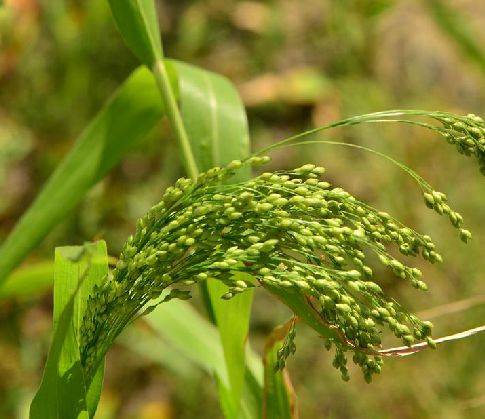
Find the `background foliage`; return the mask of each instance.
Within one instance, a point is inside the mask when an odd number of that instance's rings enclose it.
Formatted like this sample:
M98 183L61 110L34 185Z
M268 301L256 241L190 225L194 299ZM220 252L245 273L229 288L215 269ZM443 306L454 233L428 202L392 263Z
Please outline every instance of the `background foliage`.
M485 30L485 3L471 1L405 0L195 1L159 2L165 54L223 74L235 82L248 109L253 150L269 144L275 140L340 117L390 108L440 109L455 112L485 114ZM81 131L114 90L138 64L136 58L126 49L116 29L106 1L8 0L9 7L0 10L0 239L4 238ZM451 198L466 218L476 240L464 248L451 230L425 209L413 184L387 163L344 149L319 146L287 149L274 153L273 168L288 167L309 161L326 166L331 179L353 193L431 235L446 246L441 248L446 264L422 267L432 290L424 296L405 288L380 271L385 288L418 311L485 293L483 282L485 222L483 183L473 167L422 129L367 126L336 131L332 135L398 156ZM485 341L480 336L406 359L388 361L383 372L369 387L356 371L348 384L341 381L320 341L302 327L297 338L298 351L288 364L303 417L362 418L479 418L485 413L485 375L482 360ZM137 219L160 197L161 191L184 171L173 156L177 151L166 124L158 123L144 144L137 148L97 186L67 220L48 236L25 266L53 257L53 246L103 238L108 242L110 254L117 254ZM209 375L186 364L160 342L135 352L126 348L127 336L107 357L106 382L99 413L100 418L164 418L221 417L216 390ZM0 418L22 418L37 385L48 348L52 308L48 285L41 297L24 294L6 298L0 292ZM262 354L266 337L275 325L287 320L289 312L266 295L256 292L251 328L252 345ZM445 314L435 319L437 336L476 326L485 315L485 307L478 305L462 312ZM39 279L50 268L39 266ZM144 326L131 332L146 333Z

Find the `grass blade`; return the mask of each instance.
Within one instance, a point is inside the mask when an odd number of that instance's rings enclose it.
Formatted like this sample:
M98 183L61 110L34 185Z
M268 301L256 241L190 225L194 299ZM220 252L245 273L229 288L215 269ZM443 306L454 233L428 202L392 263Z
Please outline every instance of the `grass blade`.
M54 273L54 266L52 262L38 262L21 268L12 273L4 283L0 287L0 301L11 298L18 298L23 300L37 296L48 290L52 286Z
M165 344L170 346L193 363L215 377L220 386L220 394L226 394L225 400L221 400L224 411L235 414L230 395L225 393L230 390L230 381L220 337L216 328L206 320L187 302L173 300L169 303L160 305L157 309L144 318L158 336L158 342L162 339ZM245 356L247 366L244 372L241 406L241 414L243 418L252 419L260 416L262 409L263 368L260 358L253 352L248 350ZM132 346L127 341L127 346Z
M192 148L200 170L207 170L217 165L228 164L231 160L246 158L250 152L249 135L245 110L238 93L235 88L228 80L221 76L193 66L178 62L177 71L179 76L180 108ZM245 168L237 172L234 182L247 179L251 176L249 168Z
M109 0L110 7L118 27L125 42L142 63L151 68L156 61L162 59L162 48L160 39L156 9L153 0Z
M104 177L111 168L129 151L131 147L142 139L162 116L162 106L151 74L145 69L139 69L131 75L81 135L72 149L57 168L33 203L0 247L0 284L30 251L36 247L50 230L66 217L66 216L80 201L92 186Z
M100 241L94 244L57 248L55 258L54 301L54 334L40 387L31 405L30 415L31 419L42 418L90 418L94 415L101 391L104 365L100 367L92 383L85 383L83 371L80 361L79 347L77 338L87 299L95 284L101 283L105 278L108 272L108 260L105 242Z
M142 359L146 360L153 364L157 364L166 369L168 373L182 378L188 382L194 379L198 372L197 368L203 366L193 362L174 346L168 344L166 340L158 333L147 328L145 322L141 324L136 324L124 330L117 340L117 343L136 354ZM166 335L172 335L168 331Z
M227 370L229 382L226 391L219 392L224 396L221 400L226 407L226 410L233 412L227 417L238 417L240 406L240 402L243 392L245 372L245 349L249 326L249 322L251 306L253 295L253 291L247 291L235 297L229 301L221 300L221 296L227 292L227 287L219 282L209 280L207 284L208 293L222 344L225 364Z

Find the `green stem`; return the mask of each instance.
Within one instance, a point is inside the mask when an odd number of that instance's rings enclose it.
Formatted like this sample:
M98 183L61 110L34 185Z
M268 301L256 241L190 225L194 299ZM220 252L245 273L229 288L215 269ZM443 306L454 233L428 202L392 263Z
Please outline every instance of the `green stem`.
M258 151L255 155L260 155L266 153L274 148L278 148L283 145L294 141L317 133L326 130L343 126L349 126L363 123L382 122L395 122L411 124L437 130L439 129L432 125L417 121L397 119L383 119L388 118L402 116L419 116L433 118L439 116L444 117L449 115L441 112L431 112L420 110L391 110L361 115L356 116L336 121L329 124L314 128L278 141Z
M164 62L161 60L157 60L153 67L153 73L158 87L160 91L167 115L182 152L183 161L187 174L194 180L198 177L199 172L191 147L189 140L182 118L168 75Z

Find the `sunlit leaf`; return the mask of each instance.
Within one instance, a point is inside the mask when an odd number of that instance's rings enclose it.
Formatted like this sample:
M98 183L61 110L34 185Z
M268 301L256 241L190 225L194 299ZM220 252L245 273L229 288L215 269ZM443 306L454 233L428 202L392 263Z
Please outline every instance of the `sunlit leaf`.
M54 315L53 319L54 333L41 384L31 405L30 415L31 419L60 418L92 418L96 410L102 387L104 365L100 366L92 382L86 384L80 358L78 339L80 327L88 297L95 285L103 282L108 272L108 262L106 244L102 241L92 244L57 248L55 258L54 295Z
M44 186L34 202L24 214L13 230L0 247L0 283L5 280L7 275L27 256L58 223L62 221L81 200L93 185L103 178L112 167L136 144L141 141L163 115L162 105L151 74L145 69L139 69L133 73L115 93L111 99L79 137L73 148L60 164Z
M147 339L153 342L152 351L159 347L160 343L156 344L157 340L170 347L195 365L216 377L218 382L222 387L220 391L225 395L225 399L221 401L228 411L233 412L230 393L224 394L229 391L229 377L219 334L216 328L206 320L188 303L183 301L174 300L160 306L145 318L157 337L151 336ZM244 375L241 404L241 413L243 418L251 419L259 416L262 408L262 397L263 375L261 359L253 352L248 349L245 355L246 362L242 361L242 365L246 364ZM131 348L131 342L123 340L124 344ZM140 346L139 341L134 347Z

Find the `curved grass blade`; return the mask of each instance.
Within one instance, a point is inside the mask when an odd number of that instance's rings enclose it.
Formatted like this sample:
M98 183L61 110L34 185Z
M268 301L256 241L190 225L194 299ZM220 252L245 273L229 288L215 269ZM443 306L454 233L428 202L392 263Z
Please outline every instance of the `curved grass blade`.
M230 390L230 384L228 372L224 359L224 354L220 337L216 328L203 318L188 302L173 300L169 303L160 305L153 312L146 316L146 320L153 330L158 335L156 339L159 343L161 339L167 344L175 349L177 353L182 355L210 374L215 376L221 388L221 395ZM245 355L247 368L245 368L240 417L252 419L260 416L262 407L262 398L263 375L261 359L249 349ZM230 397L228 393L225 399L221 401L226 412L237 415L229 401ZM126 341L127 346L132 345Z
M107 173L130 149L133 145L141 141L163 115L163 108L151 74L144 68L135 71L117 91L111 99L80 136L73 148L57 168L33 203L0 247L0 284L4 279L21 262L28 253L38 245L48 232L61 221L80 201L92 186L104 177Z
M45 368L41 384L31 404L30 419L59 418L90 418L94 416L101 392L104 370L104 365L100 366L92 382L85 383L83 369L81 365L78 341L78 335L87 300L94 286L103 282L108 272L108 260L105 241L83 245L57 248L55 255L54 304L54 335Z
M21 268L13 272L8 278L0 287L0 301L11 298L17 298L23 300L37 296L48 290L52 286L54 273L54 266L52 262L37 262Z
M235 159L243 159L249 156L250 151L249 134L245 109L238 93L234 86L224 77L196 67L182 63L178 63L177 68L179 79L180 101L180 108L194 155L200 170L204 171L216 166L222 166ZM239 170L232 181L237 182L248 179L250 175L249 166Z
M224 359L229 381L228 386L224 385L225 391L220 391L220 395L223 396L221 401L226 407L226 412L231 412L225 416L232 418L239 417L240 411L240 401L243 393L245 372L246 368L245 353L246 342L249 329L249 322L251 306L253 295L253 291L247 291L235 297L229 301L226 301L221 298L228 290L226 286L216 281L209 280L207 284L207 289L221 341L224 354Z

